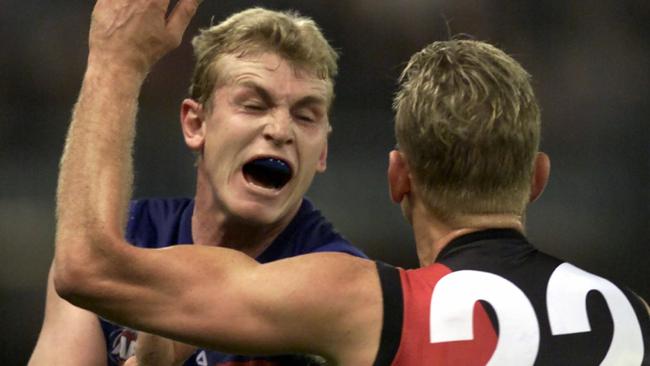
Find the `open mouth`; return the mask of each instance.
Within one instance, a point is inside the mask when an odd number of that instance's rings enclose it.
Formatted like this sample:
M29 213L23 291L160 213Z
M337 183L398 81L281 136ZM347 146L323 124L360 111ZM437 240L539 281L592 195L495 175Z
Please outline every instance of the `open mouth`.
M289 164L282 160L275 158L261 158L250 161L243 166L243 173L246 180L251 183L269 189L280 189L286 185L292 177L292 170Z

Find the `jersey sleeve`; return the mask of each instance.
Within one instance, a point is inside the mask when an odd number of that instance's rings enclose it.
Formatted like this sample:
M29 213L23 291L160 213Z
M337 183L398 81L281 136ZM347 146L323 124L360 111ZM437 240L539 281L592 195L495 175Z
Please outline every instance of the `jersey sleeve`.
M398 268L389 265L380 261L376 261L376 265L382 290L383 304L383 322L379 348L376 359L373 366L387 366L391 365L397 353L401 341L403 318L403 301L401 280Z

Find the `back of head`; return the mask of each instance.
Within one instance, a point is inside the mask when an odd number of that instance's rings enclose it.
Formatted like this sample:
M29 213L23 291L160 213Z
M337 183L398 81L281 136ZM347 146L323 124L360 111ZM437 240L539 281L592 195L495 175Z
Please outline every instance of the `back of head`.
M219 57L227 54L243 56L268 52L275 53L292 63L294 67L304 68L332 84L337 72L337 54L327 41L314 21L295 12L283 11L274 11L261 8L252 8L235 14L218 24L202 30L192 41L196 62L190 89L190 97L202 103L208 100L219 80L219 71L216 65Z
M517 62L500 50L483 42L468 40L452 40L433 43L414 55L402 73L399 90L394 101L396 116L396 138L409 163L417 187L427 207L440 218L451 219L463 215L506 214L522 214L528 201L531 175L540 137L540 113L530 82L530 76Z

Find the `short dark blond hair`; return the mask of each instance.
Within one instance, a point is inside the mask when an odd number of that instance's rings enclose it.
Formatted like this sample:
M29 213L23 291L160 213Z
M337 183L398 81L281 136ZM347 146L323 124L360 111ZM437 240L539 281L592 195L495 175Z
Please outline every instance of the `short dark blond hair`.
M534 161L539 146L540 134L540 113L530 81L530 76L519 63L497 48L484 42L469 40L452 40L431 44L413 56L400 77L400 86L393 104L396 115L395 131L398 144L404 153L413 173L413 177L423 196L426 205L436 215L448 219L464 215L503 213L522 214L528 201Z
M301 68L313 73L323 80L329 81L332 88L338 71L337 65L338 55L325 38L319 28L313 20L294 11L274 11L261 8L252 8L235 14L218 24L202 30L192 41L196 62L190 89L190 97L204 104L209 100L220 78L217 62L221 56L229 54L239 56L269 52L275 53L287 60L295 67Z

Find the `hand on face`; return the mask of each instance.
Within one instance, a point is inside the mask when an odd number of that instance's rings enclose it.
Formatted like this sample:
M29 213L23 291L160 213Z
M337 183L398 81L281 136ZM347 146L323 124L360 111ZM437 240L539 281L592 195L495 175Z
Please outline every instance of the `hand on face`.
M169 0L98 0L93 11L89 37L89 62L99 62L103 65L115 66L142 73L146 73L152 65L156 62L165 54L179 45L182 39L183 34L196 10L201 0L179 0L170 15L166 17Z

